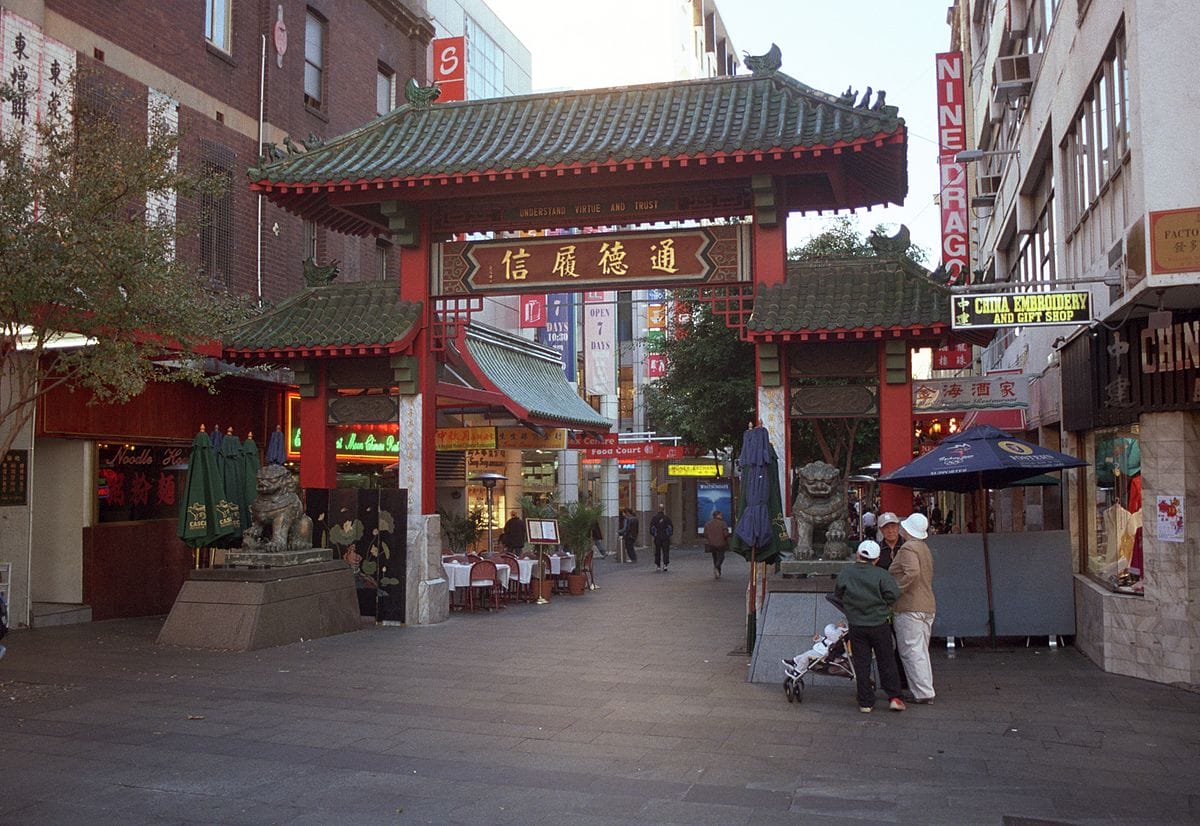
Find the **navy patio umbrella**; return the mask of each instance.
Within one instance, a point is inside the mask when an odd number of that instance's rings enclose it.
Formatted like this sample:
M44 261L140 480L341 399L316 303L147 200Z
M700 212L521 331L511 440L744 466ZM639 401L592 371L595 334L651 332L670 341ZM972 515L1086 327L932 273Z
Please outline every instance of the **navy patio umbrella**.
M766 428L759 426L745 430L738 463L742 473L739 495L739 511L729 548L750 560L751 564L747 626L747 651L753 651L756 628L757 597L756 592L757 575L755 563L775 563L794 546L784 521L777 455L772 445Z
M916 489L953 491L967 493L1015 486L1047 472L1086 466L1088 463L1075 457L1016 438L990 425L977 425L947 438L934 449L903 466L879 478L880 482L897 484ZM995 645L995 626L992 587L987 535L987 509L980 520L988 611L989 636Z

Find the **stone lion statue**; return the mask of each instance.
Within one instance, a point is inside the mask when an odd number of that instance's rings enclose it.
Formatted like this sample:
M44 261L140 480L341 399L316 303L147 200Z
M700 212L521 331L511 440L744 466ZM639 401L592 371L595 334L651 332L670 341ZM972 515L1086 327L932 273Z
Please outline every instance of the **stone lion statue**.
M826 526L826 541L823 555L824 559L844 559L849 557L849 547L846 543L847 534L845 522L846 510L845 494L838 469L824 462L816 461L807 464L800 469L795 499L793 503L793 516L798 527L794 553L796 559L812 559L814 554L812 543L813 530L815 526Z
M312 547L312 521L304 512L297 490L295 479L287 469L279 465L266 465L259 469L256 476L257 497L250 507L251 525L243 535L243 548L273 552L308 549Z

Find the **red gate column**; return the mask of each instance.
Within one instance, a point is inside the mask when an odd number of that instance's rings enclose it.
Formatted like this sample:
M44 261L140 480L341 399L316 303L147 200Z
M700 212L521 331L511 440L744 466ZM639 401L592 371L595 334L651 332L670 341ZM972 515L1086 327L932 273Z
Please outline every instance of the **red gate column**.
M417 223L415 246L402 246L400 257L399 292L404 300L422 303L423 311L419 329L411 351L415 354L417 394L407 400L401 399L400 434L401 444L409 446L405 456L399 457L400 486L410 490L410 513L431 514L436 511L436 464L435 460L437 359L432 347L433 309L431 305L431 241L428 215L410 216L405 219ZM408 432L417 429L419 434Z
M791 464L790 451L790 413L787 402L785 375L780 345L774 343L758 343L756 347L756 402L758 423L766 427L779 455L780 492L784 500L784 514L791 514L789 482ZM751 183L754 206L752 273L756 294L760 287L781 285L785 282L787 257L786 226L780 219L776 204L782 197L774 177L766 175L753 175Z
M880 343L878 348L879 382L880 450L881 476L900 467L912 460L912 400L910 355L907 340L888 340ZM881 484L881 510L894 512L903 516L908 514L912 507L912 490L898 485Z
M299 413L301 437L300 455L300 484L302 488L316 488L331 489L336 487L336 430L328 425L327 404L329 395L326 377L326 364L324 360L292 361L300 392Z

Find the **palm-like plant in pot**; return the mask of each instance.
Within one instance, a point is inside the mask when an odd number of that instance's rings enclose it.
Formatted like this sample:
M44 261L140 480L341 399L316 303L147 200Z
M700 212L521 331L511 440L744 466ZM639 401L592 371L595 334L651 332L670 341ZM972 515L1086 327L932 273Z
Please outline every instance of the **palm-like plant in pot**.
M441 532L443 541L449 551L453 554L460 554L465 553L469 546L478 540L483 530L484 517L480 508L473 508L468 515L452 514L443 509L439 509L439 514L441 518Z
M593 525L602 517L604 509L602 504L585 501L578 501L559 507L557 517L558 521L559 539L575 557L575 569L569 580L578 575L577 585L578 591L582 592L583 573L585 558L593 548L592 533Z

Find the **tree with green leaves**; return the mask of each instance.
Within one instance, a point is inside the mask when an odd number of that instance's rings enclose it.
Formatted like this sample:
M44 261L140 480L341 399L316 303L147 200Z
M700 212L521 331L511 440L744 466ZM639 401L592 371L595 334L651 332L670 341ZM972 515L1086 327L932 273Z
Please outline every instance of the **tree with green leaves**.
M729 328L721 317L712 314L706 306L698 305L680 334L650 343L651 352L665 354L668 374L645 388L647 412L656 429L681 436L689 443L705 448L716 456L729 455L741 444L742 433L755 417L755 355L753 345L739 340L736 331ZM719 464L714 466L714 476L720 473ZM682 292L677 300L687 301L686 295Z
M134 128L115 111L96 111L96 95L88 95L89 109L76 96L70 117L39 124L35 131L13 131L0 136L0 378L6 391L0 401L0 457L31 419L37 399L59 386L85 390L99 403L120 403L139 395L151 380L212 381L199 354L226 326L242 317L244 303L212 288L191 262L175 255L176 244L199 226L176 220L174 211L160 212L151 205L175 202L185 206L221 191L228 181L210 174L186 171L178 161L179 135L162 112L150 112L145 125Z
M855 418L792 419L791 454L795 462L819 455L825 462L841 469L844 479L856 469L875 462L879 457L879 423L877 417ZM850 216L840 216L827 224L825 229L800 246L789 250L789 260L803 261L834 257L857 256L874 256L878 254L871 241L859 231L856 221ZM927 256L924 249L910 244L901 254L915 265L923 266ZM877 226L872 234L887 237L881 226Z

